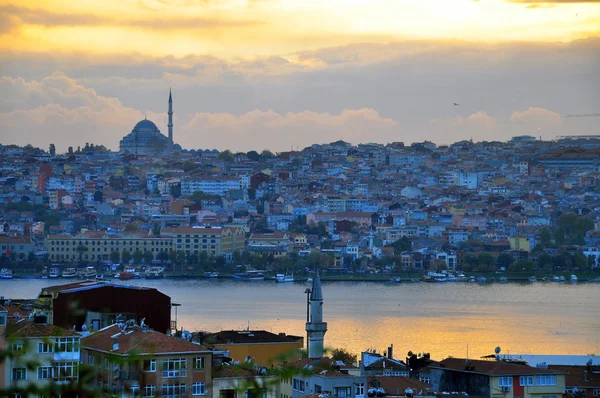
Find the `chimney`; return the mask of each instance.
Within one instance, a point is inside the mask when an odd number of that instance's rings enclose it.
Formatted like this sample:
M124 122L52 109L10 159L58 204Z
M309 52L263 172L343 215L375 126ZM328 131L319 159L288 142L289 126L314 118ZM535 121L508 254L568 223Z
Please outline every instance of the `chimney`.
M393 359L393 344L391 344L388 348L388 357L389 359Z

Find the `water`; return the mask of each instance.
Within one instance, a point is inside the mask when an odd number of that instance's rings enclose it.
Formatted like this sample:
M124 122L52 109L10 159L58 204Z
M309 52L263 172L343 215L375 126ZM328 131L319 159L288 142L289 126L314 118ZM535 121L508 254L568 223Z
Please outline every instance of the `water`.
M600 354L600 284L561 284L553 283L484 285L461 283L433 284L422 283L408 284L394 284L363 282L323 282L324 317L329 326L325 339L326 347L345 348L356 354L367 348L375 348L379 351L394 343L395 356L401 357L411 350L415 352L430 352L433 358L440 359L447 356L464 357L468 346L469 356L473 358L494 353L495 346L502 346L502 353L559 354ZM153 287L172 297L173 302L182 304L177 311L178 326L191 331L198 330L214 331L248 328L299 335L305 335L306 307L305 283L277 284L271 281L257 282L245 282L228 280L164 280L128 280L133 285ZM64 282L43 280L0 280L0 296L19 298L34 298L43 287Z

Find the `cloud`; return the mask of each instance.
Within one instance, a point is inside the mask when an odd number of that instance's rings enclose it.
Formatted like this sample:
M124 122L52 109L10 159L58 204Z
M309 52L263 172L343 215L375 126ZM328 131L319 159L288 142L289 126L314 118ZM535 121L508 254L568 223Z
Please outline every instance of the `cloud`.
M99 26L127 27L157 30L165 30L188 29L199 30L223 27L239 27L259 25L264 23L256 20L237 20L227 18L188 16L161 18L143 19L127 18L125 14L117 17L110 17L81 13L57 13L42 9L32 9L11 5L2 5L0 9L0 33L8 32L19 24L41 25L47 27Z
M558 113L541 108L537 107L530 107L526 110L521 112L515 112L511 115L509 120L512 122L521 123L527 123L538 126L539 129L542 126L547 127L551 127L560 125L562 121L560 116Z
M559 4L565 4L588 3L600 3L600 0L507 0L507 1L512 3L535 4L539 3L542 4L548 3L548 4L552 3Z

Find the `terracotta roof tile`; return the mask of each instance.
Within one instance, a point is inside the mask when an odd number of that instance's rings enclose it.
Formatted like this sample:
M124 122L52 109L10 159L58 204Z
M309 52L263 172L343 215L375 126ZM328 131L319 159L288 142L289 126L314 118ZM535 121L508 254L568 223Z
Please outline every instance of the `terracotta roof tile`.
M504 362L492 360L488 361L482 360L470 360L470 367L467 371L465 367L466 359L456 358L448 358L438 363L430 364L431 368L454 370L458 371L485 374L494 376L497 375L515 375L536 374L540 375L555 374L564 374L564 372L533 367L526 365Z

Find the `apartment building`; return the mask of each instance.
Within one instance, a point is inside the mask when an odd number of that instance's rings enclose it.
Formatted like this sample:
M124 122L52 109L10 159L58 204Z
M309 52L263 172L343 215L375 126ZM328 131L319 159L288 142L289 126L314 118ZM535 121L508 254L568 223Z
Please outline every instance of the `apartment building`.
M81 340L81 363L94 369L92 383L99 389L114 396L123 397L135 396L150 397L160 396L167 397L210 396L212 352L201 345L163 334L148 328L141 322L139 326L131 321L109 326Z
M216 256L224 255L229 257L236 251L244 250L245 246L245 233L243 228L233 227L199 228L193 227L176 227L172 228L163 228L160 235L173 240L173 249L177 251L184 251L186 255L195 254L202 252Z

